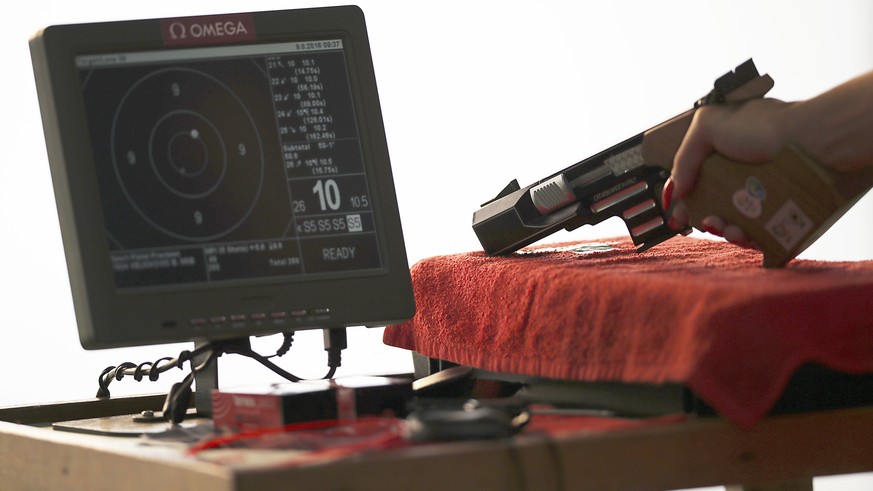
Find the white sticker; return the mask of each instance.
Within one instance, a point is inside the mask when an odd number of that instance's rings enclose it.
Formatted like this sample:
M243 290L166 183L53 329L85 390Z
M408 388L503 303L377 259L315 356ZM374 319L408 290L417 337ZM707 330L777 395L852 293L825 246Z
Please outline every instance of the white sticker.
M736 209L745 216L751 219L756 219L761 215L762 209L761 201L750 195L747 189L739 189L732 195L733 203Z
M791 250L796 245L800 242L813 227L813 223L792 200L788 200L773 216L765 225L766 230L787 250Z

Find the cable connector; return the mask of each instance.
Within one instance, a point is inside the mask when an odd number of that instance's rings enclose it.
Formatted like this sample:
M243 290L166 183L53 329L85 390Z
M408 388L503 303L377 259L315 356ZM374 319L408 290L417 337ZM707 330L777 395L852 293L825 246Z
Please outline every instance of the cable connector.
M328 354L328 366L331 372L324 378L331 378L335 372L337 368L341 366L341 351L347 348L347 333L345 328L325 328L323 331L324 349Z

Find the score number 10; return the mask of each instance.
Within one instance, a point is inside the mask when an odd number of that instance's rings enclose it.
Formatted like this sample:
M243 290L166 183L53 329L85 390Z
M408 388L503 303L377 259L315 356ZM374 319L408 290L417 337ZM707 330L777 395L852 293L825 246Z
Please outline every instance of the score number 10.
M318 197L321 211L335 211L339 209L341 205L341 200L339 187L335 180L331 179L325 180L318 180L312 189L313 193Z
M318 198L319 206L321 211L338 211L342 204L342 200L339 186L334 179L327 179L323 180L318 180L312 189L313 194ZM365 194L352 196L348 199L352 209L369 208L369 197Z

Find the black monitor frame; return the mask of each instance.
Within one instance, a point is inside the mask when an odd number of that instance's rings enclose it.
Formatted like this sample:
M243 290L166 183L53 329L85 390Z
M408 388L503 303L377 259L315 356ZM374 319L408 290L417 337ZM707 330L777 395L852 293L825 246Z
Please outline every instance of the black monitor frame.
M306 329L357 326L382 326L411 318L415 309L408 266L364 17L359 7L349 6L169 19L160 19L50 26L31 38L31 51L58 211L81 344L87 349L94 349L190 341L209 341ZM91 138L76 58L84 56L223 46L232 47L292 42L316 42L333 39L342 40L359 138L377 236L381 267L343 273L278 277L186 285L169 285L118 289L110 259L110 248ZM173 26L201 26L194 44L184 45Z

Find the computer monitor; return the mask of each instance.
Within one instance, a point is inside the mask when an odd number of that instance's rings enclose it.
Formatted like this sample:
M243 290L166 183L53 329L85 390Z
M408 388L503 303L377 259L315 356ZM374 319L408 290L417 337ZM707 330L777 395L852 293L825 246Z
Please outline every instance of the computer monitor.
M235 338L313 328L386 325L412 317L414 301L364 17L360 9L350 6L224 15L51 26L34 35L30 43L48 153L81 344L87 349Z

